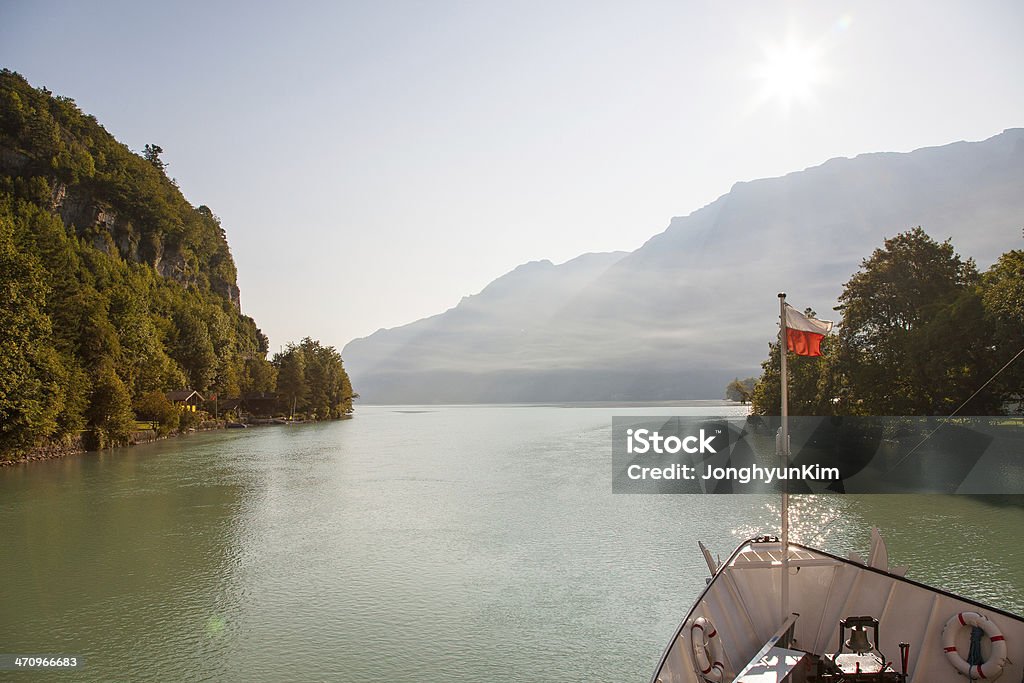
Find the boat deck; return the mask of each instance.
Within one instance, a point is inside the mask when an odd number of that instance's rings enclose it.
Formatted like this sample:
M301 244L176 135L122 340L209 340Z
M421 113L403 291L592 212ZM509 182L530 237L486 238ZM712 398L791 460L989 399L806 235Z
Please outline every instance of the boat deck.
M941 640L945 624L962 612L976 612L989 618L1005 637L1008 659L1002 673L1003 681L1020 681L1024 675L1024 618L904 578L899 571L888 571L791 543L788 561L790 612L797 614L789 639L779 645L822 656L839 650L839 621L848 617L870 616L879 621L877 648L893 666L890 671L900 670L900 643L909 643L908 681L919 683L958 683L965 680L948 660ZM783 622L781 601L782 545L775 539L745 542L721 567L684 620L664 655L651 683L699 683L706 680L732 680L751 663L752 659L777 633ZM721 678L703 678L695 660L691 629L700 616L710 621L716 630L724 672ZM956 646L965 658L968 651L970 629L957 627ZM990 640L983 638L982 655L987 658L992 650Z

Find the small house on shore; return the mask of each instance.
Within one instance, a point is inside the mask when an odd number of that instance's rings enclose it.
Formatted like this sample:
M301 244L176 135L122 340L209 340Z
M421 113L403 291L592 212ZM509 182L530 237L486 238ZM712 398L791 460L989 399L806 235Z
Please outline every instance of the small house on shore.
M166 393L167 399L177 406L182 407L191 412L196 412L205 401L204 397L197 391L189 389L170 391Z

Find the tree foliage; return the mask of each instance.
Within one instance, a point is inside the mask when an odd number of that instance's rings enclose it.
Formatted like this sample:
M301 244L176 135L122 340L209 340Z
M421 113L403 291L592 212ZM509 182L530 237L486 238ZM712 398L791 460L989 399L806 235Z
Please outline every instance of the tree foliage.
M159 158L163 151L162 147L154 144L145 144L142 157L163 174L166 170L166 163Z
M809 357L799 356L787 351L789 415L825 415L834 413L835 374L827 368L829 361L834 358L837 341L835 337L826 337L821 344L822 357ZM762 374L751 393L751 401L754 411L759 414L778 415L781 410L781 365L778 341L769 344L769 356L762 364Z
M64 370L57 355L50 349L51 323L46 314L46 297L49 290L45 278L45 271L37 259L20 252L15 242L15 227L10 217L0 213L0 451L20 452L42 437L57 432L57 418L63 408L64 396Z
M55 97L44 89L35 89L20 75L5 69L0 70L0 159L0 191L31 202L46 209L58 209L75 236L125 260L147 263L190 288L229 297L235 288L236 270L220 222L209 208L191 206L171 180L167 179L159 145L147 145L141 156L113 138L93 117L82 113L70 98ZM102 212L105 221L95 221L96 212Z
M838 398L852 411L861 412L865 409L899 415L942 414L952 410L972 393L966 389L980 386L985 366L975 355L986 332L975 324L982 313L976 290L980 278L972 259L962 260L948 240L938 244L919 227L889 239L863 263L860 271L852 276L839 299L843 322L839 337L839 368L847 379L844 394Z
M1001 367L1012 360L1024 347L1024 250L1013 250L1003 254L984 275L981 293L981 301L984 312L984 321L991 329L991 348L992 364ZM1008 401L1020 405L1024 404L1024 358L1019 358L997 377L994 390Z
M757 380L757 377L751 377L741 380L737 377L728 384L726 388L726 398L735 401L745 404L750 401L753 390Z
M88 445L99 448L125 442L134 428L134 410L167 426L175 421L159 398L167 391L186 388L233 397L248 391L275 391L278 370L266 359L268 340L252 319L239 311L235 266L219 219L207 205L192 207L166 174L160 146L148 145L140 156L112 138L93 117L82 113L73 101L30 86L19 74L0 69L0 458L18 454L39 443L82 433ZM335 374L322 359L323 352L309 347L317 406L303 405L308 412L339 414Z
M157 433L162 436L167 434L178 427L180 423L180 411L167 397L164 392L154 390L143 395L136 402L134 408L135 414L139 419L152 421L157 423Z
M86 446L91 449L99 449L126 444L134 428L134 418L131 408L131 398L127 388L117 374L111 361L105 359L96 367L92 380L92 388L86 413L89 427L86 437Z
M343 417L351 413L354 394L340 355L333 346L325 346L307 337L297 345L291 343L280 353L274 356L273 363L277 370L277 392L291 411L304 414L315 419L329 419Z
M962 414L997 414L1020 396L1021 376L1019 369L978 391L1024 344L1024 277L1024 252L1009 251L982 277L971 259L961 259L948 240L939 244L918 227L889 239L867 259L845 285L837 309L843 315L838 335L826 338L820 359L789 355L791 415L863 414L868 415L948 415L959 408ZM761 414L778 414L780 405L778 344L772 344L753 398L754 410Z

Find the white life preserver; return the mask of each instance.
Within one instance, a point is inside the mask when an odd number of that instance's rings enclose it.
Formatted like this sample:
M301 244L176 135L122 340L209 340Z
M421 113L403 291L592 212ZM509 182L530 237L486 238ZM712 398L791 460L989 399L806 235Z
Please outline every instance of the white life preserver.
M950 618L946 623L942 632L942 645L947 658L959 673L972 680L997 678L1002 672L1006 662L1007 649L1004 637L996 624L986 617L976 612L961 612ZM991 652L987 660L979 665L971 665L959 655L955 642L960 629L965 626L980 627L991 642Z
M701 676L707 681L718 683L724 679L724 665L722 661L722 650L717 631L711 621L704 617L698 617L691 627L691 642L694 659Z

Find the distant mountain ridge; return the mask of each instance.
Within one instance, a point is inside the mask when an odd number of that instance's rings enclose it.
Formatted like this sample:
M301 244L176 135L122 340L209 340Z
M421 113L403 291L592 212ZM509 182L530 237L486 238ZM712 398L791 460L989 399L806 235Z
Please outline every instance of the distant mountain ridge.
M443 314L351 341L342 352L364 401L381 403L626 400L651 400L719 397L729 378L754 374L775 331L776 292L787 291L794 306L815 308L821 317L828 318L843 284L883 240L918 224L939 241L950 237L958 251L985 266L1006 250L1018 246L1024 217L1024 129L1010 129L982 142L960 142L903 153L882 152L837 159L780 177L736 183L726 195L687 216L672 219L668 227L632 253L588 254L558 266L542 261L520 266Z

